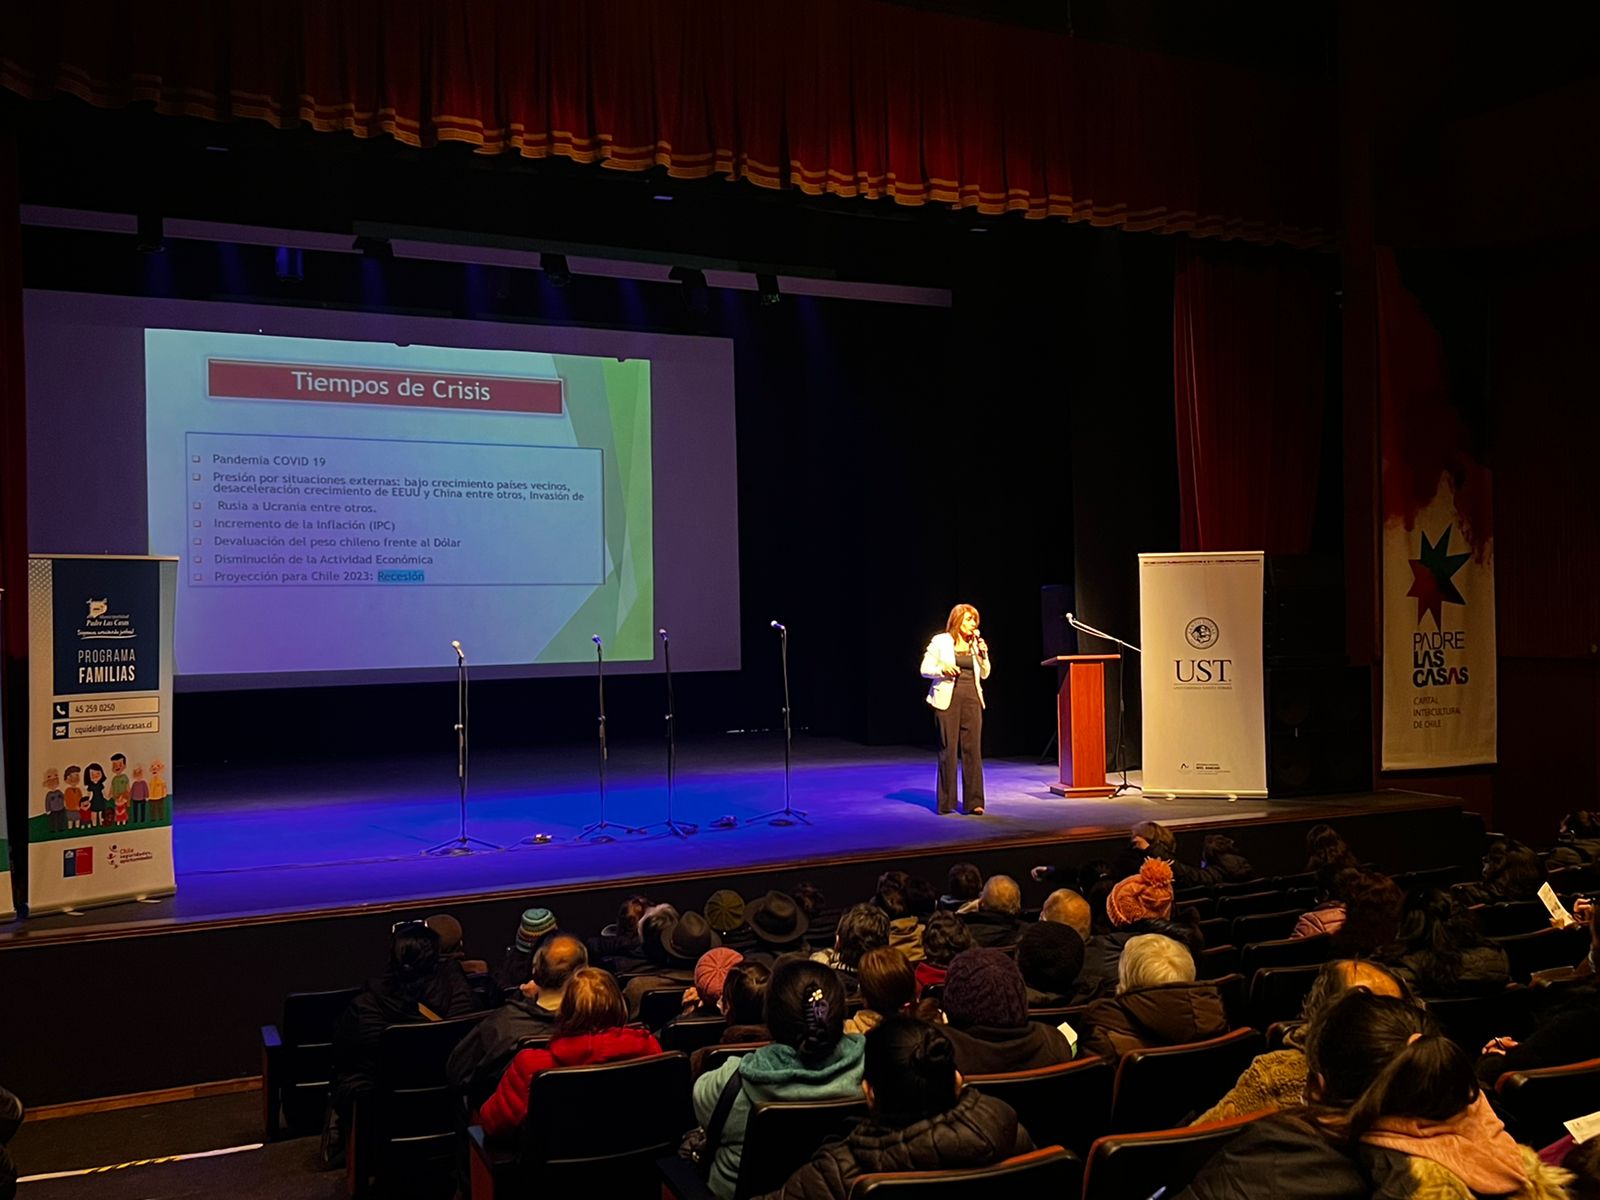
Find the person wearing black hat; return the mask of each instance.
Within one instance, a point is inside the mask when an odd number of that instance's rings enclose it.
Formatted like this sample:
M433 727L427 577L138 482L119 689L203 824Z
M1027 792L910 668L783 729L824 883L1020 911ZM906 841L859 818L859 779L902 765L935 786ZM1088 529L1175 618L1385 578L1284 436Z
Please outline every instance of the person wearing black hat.
M779 891L770 891L763 896L748 903L745 908L745 920L756 942L755 949L746 953L746 960L759 961L770 967L780 955L805 950L805 938L810 925L810 919L789 894Z
M632 977L623 992L631 1019L637 1019L644 994L655 989L678 987L686 988L694 983L694 969L701 955L721 944L719 936L712 930L702 914L691 910L682 914L677 920L661 928L655 946L645 948L658 950L657 960L661 965L649 975Z

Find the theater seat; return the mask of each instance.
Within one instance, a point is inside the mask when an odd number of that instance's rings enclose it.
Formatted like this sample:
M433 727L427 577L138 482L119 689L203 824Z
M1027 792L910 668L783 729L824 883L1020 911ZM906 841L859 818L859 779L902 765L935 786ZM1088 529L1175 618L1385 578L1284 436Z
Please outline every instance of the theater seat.
M859 1176L850 1191L850 1200L917 1200L923 1196L934 1200L986 1200L998 1196L1031 1197L1041 1199L1069 1200L1077 1195L1082 1182L1082 1164L1076 1155L1062 1147L1054 1146L1008 1159L988 1167L941 1171L878 1173Z
M1017 1114L1035 1145L1062 1145L1081 1155L1103 1131L1110 1106L1113 1075L1111 1064L1098 1056L1090 1055L1068 1062L1021 1072L967 1077L966 1083L1007 1103Z
M314 1135L321 1129L333 1072L333 1037L336 1023L361 989L355 987L316 992L292 993L285 998L281 1026L261 1026L261 1049L264 1132L268 1141L286 1135L292 1137Z
M1255 971L1250 984L1250 1024L1259 1029L1264 1029L1276 1022L1290 1021L1299 1017L1306 997L1322 969L1321 963L1313 965L1263 968Z
M1096 1140L1088 1155L1082 1200L1141 1200L1159 1194L1174 1196L1191 1182L1201 1168L1245 1127L1270 1114L1265 1112L1208 1124L1138 1133L1113 1134Z
M1563 1122L1593 1112L1600 1104L1600 1057L1563 1066L1508 1073L1499 1077L1495 1086L1496 1107L1519 1142L1541 1146L1560 1139L1566 1132Z
M734 1200L742 1200L781 1189L792 1174L809 1160L827 1139L845 1136L856 1122L868 1115L864 1096L858 1099L757 1104L751 1111L746 1128ZM662 1195L684 1200L711 1200L712 1193L692 1163L675 1156L658 1160L657 1167L662 1183Z
M1109 1129L1116 1134L1174 1127L1209 1108L1231 1089L1253 1058L1264 1050L1263 1036L1254 1029L1242 1028L1216 1038L1183 1045L1130 1051L1119 1061L1114 1085Z

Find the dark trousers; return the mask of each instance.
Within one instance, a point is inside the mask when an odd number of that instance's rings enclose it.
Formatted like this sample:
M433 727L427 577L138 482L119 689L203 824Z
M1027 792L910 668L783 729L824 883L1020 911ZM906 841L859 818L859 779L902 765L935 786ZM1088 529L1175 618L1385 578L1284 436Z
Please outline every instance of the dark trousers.
M984 806L981 748L983 709L970 673L965 673L956 680L949 708L935 711L939 751L937 790L938 810L942 814L953 811L956 805L957 766L959 761L962 783L963 811L968 812Z

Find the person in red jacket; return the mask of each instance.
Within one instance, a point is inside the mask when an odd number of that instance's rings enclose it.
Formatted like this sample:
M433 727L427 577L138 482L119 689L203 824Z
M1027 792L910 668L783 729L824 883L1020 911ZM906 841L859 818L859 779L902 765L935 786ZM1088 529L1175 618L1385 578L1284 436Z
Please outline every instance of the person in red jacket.
M549 1046L521 1050L513 1059L493 1096L483 1104L477 1120L490 1138L513 1135L527 1114L530 1083L537 1074L552 1068L596 1064L637 1058L661 1053L660 1046L645 1028L627 1025L627 1012L621 993L611 975L597 968L582 968L573 975L563 995Z

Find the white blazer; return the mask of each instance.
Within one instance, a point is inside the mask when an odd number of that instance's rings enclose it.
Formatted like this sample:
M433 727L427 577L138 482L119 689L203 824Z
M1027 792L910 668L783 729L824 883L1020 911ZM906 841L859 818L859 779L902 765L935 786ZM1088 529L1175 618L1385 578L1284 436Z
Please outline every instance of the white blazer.
M955 638L950 633L938 633L930 641L925 650L921 665L921 675L932 682L925 702L938 710L947 710L950 706L954 688L954 679L943 676L943 667L956 668ZM982 683L990 674L990 661L987 655L980 659L974 656L976 685L980 706L984 706Z

